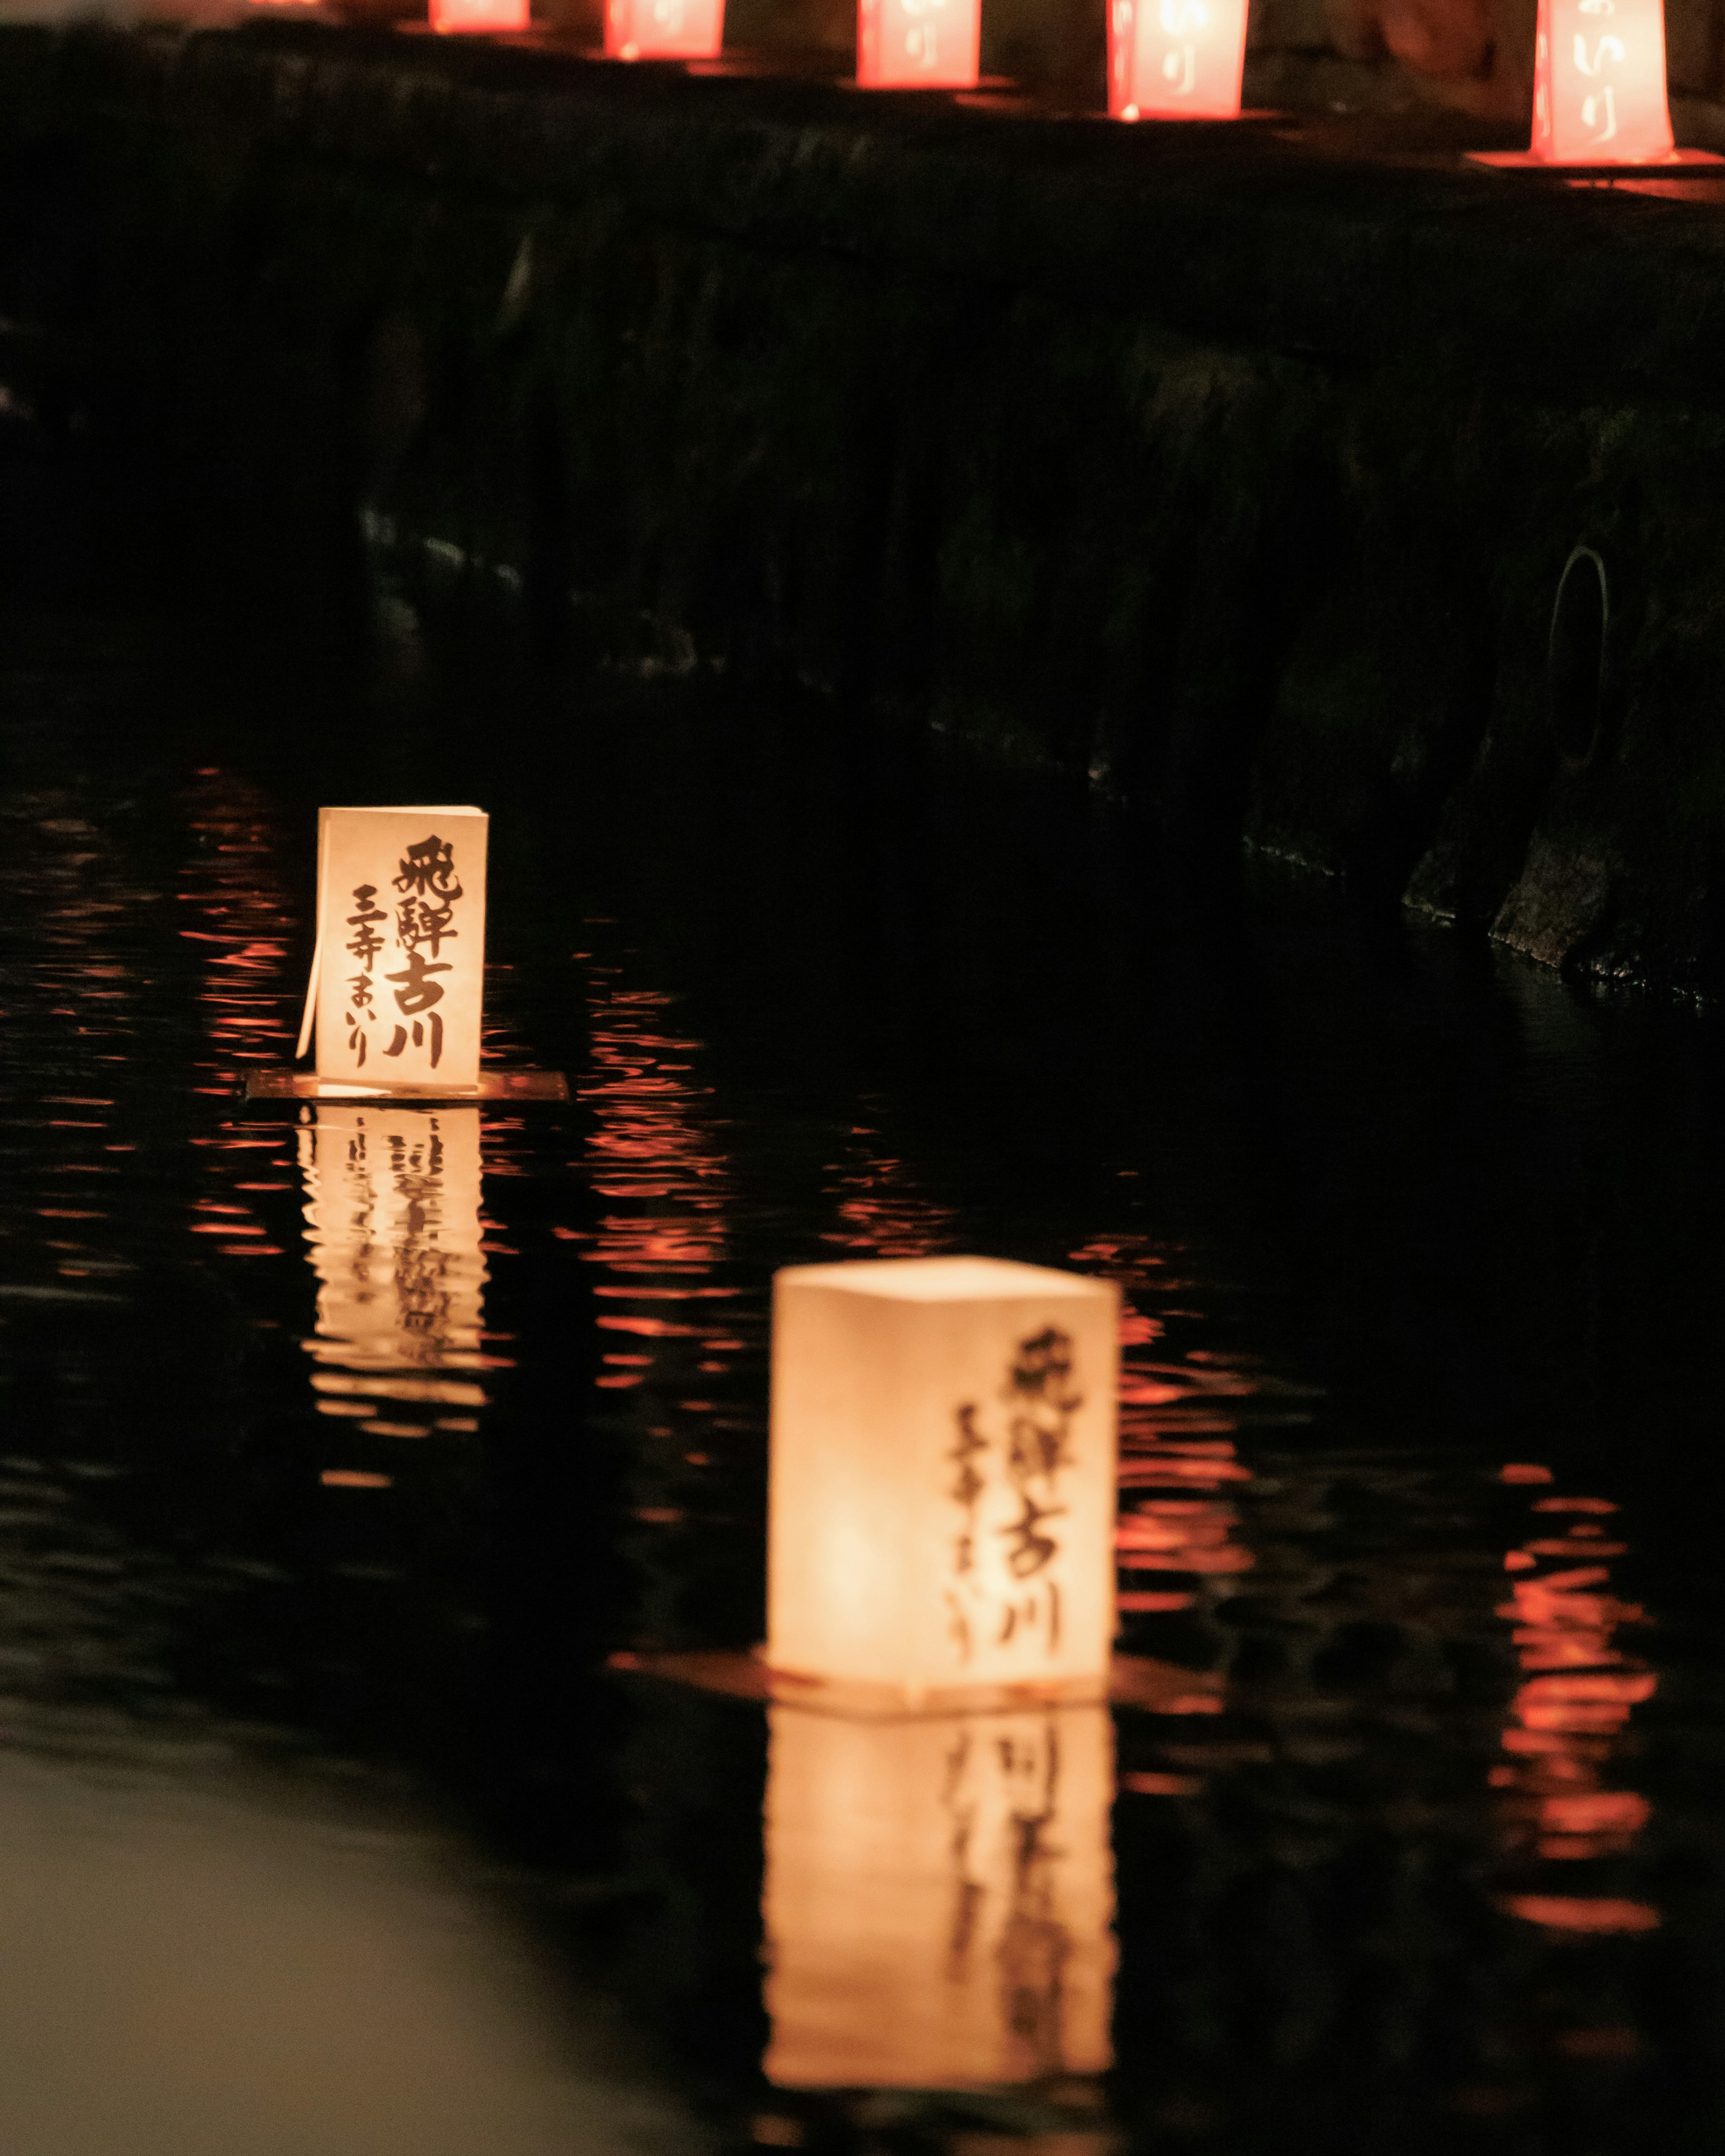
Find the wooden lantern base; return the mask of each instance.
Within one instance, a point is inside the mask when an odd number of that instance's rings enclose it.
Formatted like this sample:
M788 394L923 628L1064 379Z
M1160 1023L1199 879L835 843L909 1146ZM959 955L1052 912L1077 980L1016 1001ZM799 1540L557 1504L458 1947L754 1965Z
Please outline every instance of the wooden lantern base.
M833 1682L773 1670L759 1652L618 1652L608 1658L607 1667L620 1674L669 1682L727 1697L870 1720L1106 1703L1160 1713L1219 1713L1224 1710L1219 1678L1140 1656L1115 1656L1104 1681L1065 1684L1004 1686L927 1691L915 1701L890 1686Z
M1465 152L1466 161L1493 171L1546 173L1564 179L1594 178L1613 179L1656 177L1702 168L1724 168L1725 157L1703 150L1677 148L1665 157L1641 161L1611 162L1556 161L1537 157L1532 151ZM1725 168L1717 176L1725 179Z
M570 1097L567 1078L560 1072L536 1069L483 1070L477 1085L470 1089L440 1090L434 1086L374 1087L343 1081L321 1079L312 1073L276 1066L248 1073L241 1096L247 1103L288 1101L416 1106L511 1103L516 1104L567 1102Z

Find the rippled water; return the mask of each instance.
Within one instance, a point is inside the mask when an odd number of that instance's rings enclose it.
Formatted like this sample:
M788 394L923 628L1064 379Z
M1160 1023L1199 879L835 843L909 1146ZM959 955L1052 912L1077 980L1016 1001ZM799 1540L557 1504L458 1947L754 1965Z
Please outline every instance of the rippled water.
M83 1761L261 1759L336 1791L414 1790L526 1897L539 1933L626 2001L680 2089L745 2143L1091 2156L1117 2127L1148 2148L1712 2148L1721 2132L1721 1572L1716 1527L1722 1166L1717 1021L1656 1006L1594 1004L1479 945L1278 890L1193 910L1148 901L1142 844L1049 785L981 782L927 752L866 742L792 701L768 715L665 685L552 698L516 683L431 693L258 686L169 662L142 634L43 619L12 630L0 860L5 1454L0 1460L0 1681L14 1745ZM1118 1935L1111 2076L1067 2056L1077 1980L1019 1970L1028 2088L1010 2097L892 2096L889 2066L845 2097L774 2091L761 2076L763 1714L751 1705L604 1674L618 1650L746 1646L761 1633L768 1280L781 1263L978 1250L1109 1274L1127 1290L1120 1566L1127 1645L1173 1668L1155 1707L1118 1713L1111 1857ZM316 803L398 796L479 801L492 815L492 1054L568 1070L568 1111L242 1111L238 1081L290 1050L305 966Z

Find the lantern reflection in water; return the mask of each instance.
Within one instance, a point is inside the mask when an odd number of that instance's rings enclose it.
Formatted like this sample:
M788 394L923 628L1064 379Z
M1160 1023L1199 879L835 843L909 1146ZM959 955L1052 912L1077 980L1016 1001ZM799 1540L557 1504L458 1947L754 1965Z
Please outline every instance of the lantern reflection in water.
M860 86L873 88L973 88L978 80L979 0L859 0L856 80Z
M1517 1844L1538 1860L1565 1864L1625 1856L1648 1818L1651 1808L1639 1793L1604 1787L1613 1752L1635 1707L1653 1697L1657 1675L1615 1642L1619 1628L1645 1623L1642 1609L1613 1596L1609 1560L1624 1553L1608 1523L1618 1507L1604 1498L1548 1494L1535 1499L1536 1533L1505 1558L1512 1597L1498 1613L1509 1620L1525 1679L1514 1697L1513 1719L1502 1738L1509 1761L1492 1771L1491 1784L1504 1793ZM1518 1893L1509 1899L1511 1913L1549 1929L1572 1933L1640 1932L1656 1928L1660 1912L1649 1903L1615 1893L1576 1892L1571 1876L1553 1876L1550 1892ZM1531 1463L1504 1469L1504 1480L1538 1487L1551 1483L1549 1471Z
M1111 1721L1100 1707L868 1721L778 1706L771 1708L764 1900L772 2034L764 2070L783 2087L970 2087L1103 2071L1110 2065L1113 1893L1108 1820L1113 1789Z
M321 1413L355 1418L374 1435L425 1435L429 1422L378 1419L400 1414L397 1403L429 1411L437 1428L470 1430L486 1396L475 1379L436 1373L485 1369L483 1292L488 1273L481 1249L480 1121L478 1110L321 1103L306 1111L298 1132L309 1240L319 1282L316 1334L308 1348L320 1366L312 1380Z
M1119 119L1162 118L1230 119L1240 116L1248 12L1245 0L1110 0L1108 17L1108 94L1110 115Z
M1113 1547L1118 1293L1112 1284L1036 1267L972 1258L933 1258L788 1268L774 1280L768 1661L778 1673L847 1688L856 1703L975 1702L1003 1687L1070 1698L1105 1697L1114 1628Z

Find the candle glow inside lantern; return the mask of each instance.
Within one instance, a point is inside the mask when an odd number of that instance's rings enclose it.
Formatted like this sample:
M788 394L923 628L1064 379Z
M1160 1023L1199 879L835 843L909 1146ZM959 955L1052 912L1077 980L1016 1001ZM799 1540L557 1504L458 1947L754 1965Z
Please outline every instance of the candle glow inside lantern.
M429 0L429 17L432 30L440 33L498 33L526 32L530 27L530 0Z
M1471 162L1497 168L1569 167L1584 170L1642 165L1717 167L1723 161L1713 152L1674 146L1668 100L1663 0L1539 0L1536 27L1533 112L1531 145L1527 151L1469 153Z
M859 0L856 80L860 86L873 88L975 88L978 79L980 0Z
M473 808L395 807L377 808L324 808L319 814L317 941L297 1055L303 1056L315 1026L316 1077L382 1092L474 1091L478 1085L484 963L487 817Z
M1095 1700L1106 1696L1113 1635L1118 1291L1112 1283L1033 1266L968 1257L864 1262L785 1269L774 1280L767 1663L780 1679L829 1687L828 1698L862 1709L959 1706L1000 1696Z
M711 59L720 56L723 42L724 0L606 0L604 49L608 57L629 60L639 59Z
M470 1405L481 1397L473 1383L427 1385L424 1372L482 1369L485 1262L482 1250L480 1111L465 1106L441 1110L385 1104L321 1103L297 1129L309 1241L318 1285L316 1333L309 1349L318 1364L367 1373L362 1396ZM341 1396L356 1389L320 1376L312 1381L318 1393Z
M1538 0L1532 157L1546 162L1642 162L1669 158L1674 147L1667 95L1663 0Z
M780 2087L968 2087L1102 2071L1111 2065L1113 1887L1109 1824L1114 1784L1112 1722L1101 1707L871 1720L771 1707L763 1899L772 2034L764 2071Z
M1162 118L1232 119L1240 117L1248 13L1247 0L1110 0L1108 18L1108 87L1110 115L1119 119Z

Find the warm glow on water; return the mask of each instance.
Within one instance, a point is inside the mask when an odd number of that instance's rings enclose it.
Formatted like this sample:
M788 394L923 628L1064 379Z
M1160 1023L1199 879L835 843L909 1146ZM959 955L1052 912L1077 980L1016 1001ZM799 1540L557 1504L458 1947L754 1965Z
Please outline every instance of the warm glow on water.
M567 1969L648 2046L676 2156L691 2090L754 2146L860 2148L882 2133L946 2156L1146 2148L1259 2156L1297 2118L1319 2144L1392 2148L1416 2115L1466 2149L1693 2146L1696 2030L1720 2005L1704 1942L1725 1816L1712 1772L1724 1641L1712 1543L1712 1314L1725 1285L1708 1019L1659 1028L1418 938L1362 950L1337 927L1257 920L1191 969L1086 882L1083 846L1039 794L1022 832L922 830L845 794L780 813L766 768L685 736L624 767L515 777L416 737L423 788L492 813L486 1055L567 1069L568 1111L240 1109L239 1079L289 1051L310 954L310 842L326 772L287 737L133 753L54 721L1 786L0 1092L0 1330L13 1381L0 1465L0 1662L16 1758L173 1773L228 1819L223 1775L265 1771L362 1839L382 1810L459 1819L461 1865L527 1928L475 1963L482 1993L516 1999L502 1968ZM1128 1676L1111 1717L1040 1706L968 1724L831 1725L782 1705L603 1673L608 1656L742 1656L763 1635L768 1283L776 1267L976 1254L1101 1276L1122 1291L1117 1583ZM141 1953L211 1995L157 1896L135 1880ZM442 2045L475 2089L495 2088L430 2006L385 2058ZM243 1960L244 1929L223 1934L234 2028L275 1990ZM378 800L400 792L396 716L367 734ZM116 1847L157 1848L126 1813Z

